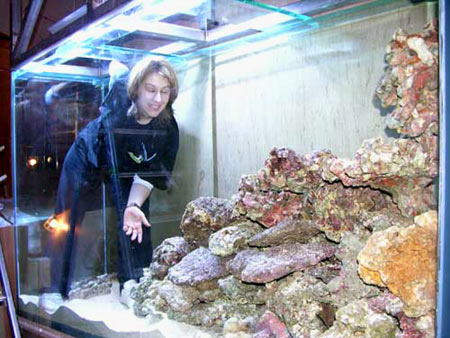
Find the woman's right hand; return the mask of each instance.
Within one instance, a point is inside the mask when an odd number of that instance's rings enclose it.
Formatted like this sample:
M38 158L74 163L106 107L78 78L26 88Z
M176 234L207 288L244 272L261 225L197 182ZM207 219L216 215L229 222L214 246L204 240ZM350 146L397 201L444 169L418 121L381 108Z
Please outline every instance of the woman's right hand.
M132 241L137 238L139 244L142 242L142 224L148 227L152 226L151 225L146 218L144 213L136 206L126 207L124 214L124 221L123 230L127 236L131 236Z

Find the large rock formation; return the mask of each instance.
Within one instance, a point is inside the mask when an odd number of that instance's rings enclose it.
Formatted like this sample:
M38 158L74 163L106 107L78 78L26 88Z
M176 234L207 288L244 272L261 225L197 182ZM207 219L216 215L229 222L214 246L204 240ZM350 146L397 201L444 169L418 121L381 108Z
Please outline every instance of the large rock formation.
M224 227L232 225L239 220L240 215L234 211L234 204L229 200L210 197L201 197L187 204L180 226L183 236L188 243L195 247L202 245L207 245L209 236L216 231Z
M404 302L404 313L410 317L419 317L426 314L435 308L436 284L436 265L429 262L436 262L437 220L437 212L430 211L415 218L416 224L406 228L391 227L383 231L373 233L358 256L360 277L366 282L387 288Z
M268 248L264 250L254 249L249 249L239 252L234 259L228 263L228 270L236 277L245 282L258 283L266 283L285 276L291 273L319 263L321 261L334 255L335 249L331 244L313 243L304 244L296 243L292 243Z
M226 338L249 337L404 337L434 337L434 329L437 220L436 216L435 183L438 171L437 134L438 130L437 91L437 31L434 23L427 26L424 33L409 35L401 31L396 33L388 49L388 68L376 92L384 107L393 106L388 125L403 137L388 141L378 138L364 141L353 160L338 158L326 150L300 156L289 148L273 148L263 168L255 174L242 177L236 195L230 200L202 197L188 204L181 225L184 239L169 240L155 250L155 261L152 265L154 277L146 276L134 291L136 314L144 316L161 310L171 318L193 324L216 328Z
M388 63L388 68L377 89L376 93L384 107L394 106L395 108L389 116L388 126L400 133L411 137L415 137L425 134L438 134L438 70L438 36L436 21L432 21L421 34L409 34L399 29L394 35L387 49L386 59Z
M168 277L174 284L195 286L200 283L214 280L227 275L226 264L228 259L217 256L211 253L210 250L203 247L200 247L187 255L177 264L169 269Z
M320 232L313 222L302 219L287 219L282 221L275 227L270 228L253 236L248 241L249 246L263 247L274 246L283 244L294 243L306 243L319 234Z
M256 223L250 221L246 221L235 225L224 228L211 235L209 239L209 248L212 253L218 256L228 256L246 247L250 239L255 235L261 232L262 228Z
M167 274L169 268L174 265L178 263L182 258L188 254L189 250L188 244L183 237L178 236L166 239L154 250L153 255L152 262L150 266L150 270L151 270L154 278L163 279Z

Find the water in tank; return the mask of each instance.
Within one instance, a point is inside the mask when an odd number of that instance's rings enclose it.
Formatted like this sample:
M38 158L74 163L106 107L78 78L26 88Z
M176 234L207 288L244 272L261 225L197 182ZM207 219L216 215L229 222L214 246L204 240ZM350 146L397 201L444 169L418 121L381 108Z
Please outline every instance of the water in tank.
M14 191L18 276L19 314L46 327L78 337L119 337L125 334L138 337L266 337L338 337L357 330L371 337L394 336L406 331L434 335L436 216L438 115L437 100L438 81L437 2L399 1L304 1L197 0L179 1L128 1L18 65L13 74Z

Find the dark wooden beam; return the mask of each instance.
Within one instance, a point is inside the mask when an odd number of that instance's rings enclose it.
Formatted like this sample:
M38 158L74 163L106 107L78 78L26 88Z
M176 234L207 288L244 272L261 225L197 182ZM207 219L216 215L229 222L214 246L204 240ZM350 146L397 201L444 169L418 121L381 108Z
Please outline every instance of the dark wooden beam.
M31 338L72 338L72 337L63 333L37 323L22 317L19 317L18 320L24 337Z

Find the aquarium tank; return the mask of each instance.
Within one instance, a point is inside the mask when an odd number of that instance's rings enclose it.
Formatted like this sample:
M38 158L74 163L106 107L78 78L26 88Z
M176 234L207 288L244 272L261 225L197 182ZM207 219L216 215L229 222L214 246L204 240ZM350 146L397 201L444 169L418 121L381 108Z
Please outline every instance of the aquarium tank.
M366 337L430 337L435 336L439 175L439 59L438 2L397 0L278 1L266 0L128 0L17 64L12 74L14 207L19 315L43 327L76 337L275 337L345 337L358 333ZM137 65L151 65L155 66L140 73Z

